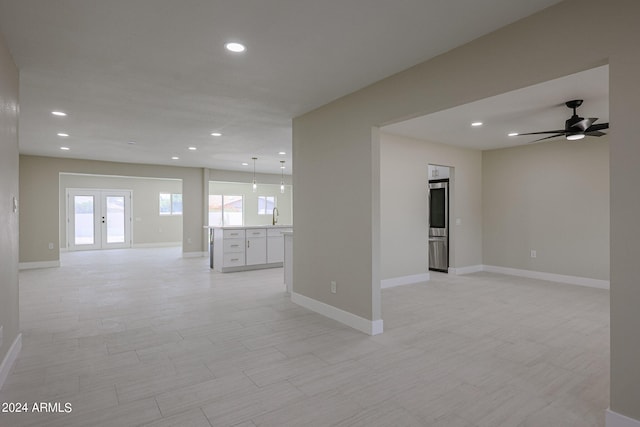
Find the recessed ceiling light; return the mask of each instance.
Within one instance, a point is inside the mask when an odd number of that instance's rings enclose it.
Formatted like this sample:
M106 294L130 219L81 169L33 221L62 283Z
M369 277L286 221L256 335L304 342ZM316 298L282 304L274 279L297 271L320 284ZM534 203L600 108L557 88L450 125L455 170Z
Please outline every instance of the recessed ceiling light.
M478 122L480 121L471 123L471 126L475 127L482 126L483 124L483 122Z
M61 147L60 146L60 150L62 150L67 151L71 149L68 147L63 147L65 146Z
M57 133L58 136L63 137L68 137L69 135L70 134L62 133Z
M171 157L172 160L179 160L179 157L175 156Z
M517 136L520 134L516 132L512 132L507 135L511 137L513 136Z
M63 112L59 111L52 111L51 114L57 116L67 116L67 114Z
M277 154L282 155L286 155L286 152L282 151L281 151Z
M191 146L193 147L188 147L189 150L193 151L197 150L197 147L195 147Z
M217 137L222 136L222 133L218 132L215 132L211 133L211 136L213 136Z
M247 166L250 164L245 162L244 162L243 161L242 166Z
M240 53L245 52L246 48L243 44L235 42L229 42L225 44L225 47L228 51L236 53Z
M127 143L132 145L137 143L134 141L128 141Z

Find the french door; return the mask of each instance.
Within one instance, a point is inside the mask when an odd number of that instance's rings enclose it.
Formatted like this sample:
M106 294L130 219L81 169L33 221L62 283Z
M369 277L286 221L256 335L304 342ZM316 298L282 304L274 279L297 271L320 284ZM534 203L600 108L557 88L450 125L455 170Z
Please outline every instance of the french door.
M132 196L131 191L126 190L67 189L67 226L68 246L69 250L82 250L116 248L126 248L131 247L131 206Z

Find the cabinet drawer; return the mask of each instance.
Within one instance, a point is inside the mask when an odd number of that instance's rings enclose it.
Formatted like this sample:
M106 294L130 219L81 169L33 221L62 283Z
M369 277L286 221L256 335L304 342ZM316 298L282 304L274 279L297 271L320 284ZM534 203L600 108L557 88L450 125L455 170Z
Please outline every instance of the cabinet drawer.
M266 229L247 229L246 232L246 236L247 238L260 237L265 237L266 235Z
M223 260L223 267L227 267L244 266L245 264L245 253L225 253Z
M267 230L267 236L272 237L278 237L282 236L282 232L285 231L292 231L292 229L290 228L271 228Z
M225 239L223 242L223 249L224 253L231 253L244 252L245 239Z
M245 230L235 229L227 229L223 230L223 238L226 239L244 239L245 237Z

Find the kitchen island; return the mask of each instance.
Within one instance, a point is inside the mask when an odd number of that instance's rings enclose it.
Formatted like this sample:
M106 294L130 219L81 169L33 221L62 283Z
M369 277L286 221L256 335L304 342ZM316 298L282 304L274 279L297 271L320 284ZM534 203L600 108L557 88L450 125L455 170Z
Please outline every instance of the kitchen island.
M204 228L209 230L209 244L210 268L223 273L239 271L279 267L283 267L284 255L284 238L282 232L292 230L292 225L262 225L258 226L229 226L225 227L213 226L205 226Z

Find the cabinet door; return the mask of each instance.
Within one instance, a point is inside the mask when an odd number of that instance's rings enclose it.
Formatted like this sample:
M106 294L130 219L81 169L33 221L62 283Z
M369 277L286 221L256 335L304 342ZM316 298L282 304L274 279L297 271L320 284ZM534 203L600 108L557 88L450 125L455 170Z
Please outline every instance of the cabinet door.
M246 240L246 265L251 265L266 264L267 260L267 252L266 237L248 237Z
M269 236L267 243L267 263L280 263L284 261L284 239L282 235L278 236Z

